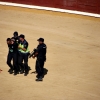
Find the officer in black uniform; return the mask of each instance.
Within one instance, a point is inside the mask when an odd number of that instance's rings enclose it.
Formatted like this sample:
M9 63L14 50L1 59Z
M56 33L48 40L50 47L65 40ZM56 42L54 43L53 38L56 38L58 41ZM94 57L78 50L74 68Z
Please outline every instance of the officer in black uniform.
M18 59L17 57L18 53L18 44L16 42L15 43L13 39L9 38L7 38L7 42L9 50L7 58L7 63L10 68L9 72L11 73L9 74L12 74L14 69L14 74L16 75L19 69L18 68L17 58ZM13 60L13 65L11 64L11 60Z
M13 34L12 40L13 39L19 46L20 40L19 39L18 32L16 30ZM18 62L19 56L19 52L17 58L17 64ZM16 64L18 65L19 73L20 71L20 65Z
M24 72L25 69L25 76L27 75L29 71L28 64L28 53L29 55L28 43L25 39L25 37L22 33L19 37L20 41L18 48L19 48L19 56L18 63L21 67L21 74L23 74ZM24 64L23 62L24 60Z
M33 57L33 58L37 57L36 64L36 71L38 75L38 79L35 80L37 81L42 81L43 76L44 72L44 63L46 60L46 51L47 47L45 43L44 45L44 39L42 38L40 38L37 40L39 43L38 47L37 45L37 50Z

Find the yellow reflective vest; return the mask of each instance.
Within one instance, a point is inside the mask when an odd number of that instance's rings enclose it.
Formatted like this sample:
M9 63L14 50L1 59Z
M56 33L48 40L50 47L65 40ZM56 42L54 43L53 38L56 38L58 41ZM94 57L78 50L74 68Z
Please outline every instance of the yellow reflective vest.
M21 49L18 50L22 53L29 53L29 49L28 46L26 51L25 51ZM21 44L20 42L19 47L24 48L24 44Z

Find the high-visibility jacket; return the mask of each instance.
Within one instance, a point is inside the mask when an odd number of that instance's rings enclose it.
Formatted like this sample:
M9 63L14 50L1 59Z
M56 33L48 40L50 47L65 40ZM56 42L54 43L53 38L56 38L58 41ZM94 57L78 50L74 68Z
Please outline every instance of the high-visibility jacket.
M19 47L24 48L25 48L27 41L25 39L23 43L19 43ZM22 53L29 53L29 48L27 47L26 51L25 51L21 49L18 50Z

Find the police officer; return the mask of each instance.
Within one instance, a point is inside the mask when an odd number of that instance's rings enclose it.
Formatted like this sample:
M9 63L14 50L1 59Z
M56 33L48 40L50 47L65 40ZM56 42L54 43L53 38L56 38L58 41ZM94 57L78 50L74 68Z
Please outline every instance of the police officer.
M13 35L12 39L19 45L20 42L18 32L16 30L13 34ZM18 62L19 56L19 52L17 58L17 64ZM20 65L18 63L18 67L20 73Z
M33 58L37 57L36 64L36 71L38 75L37 74L38 78L38 79L35 80L38 81L42 81L43 76L44 72L44 63L46 60L46 50L47 48L45 43L44 45L44 39L42 38L40 38L37 40L39 43L38 47L37 45L37 50L33 57Z
M9 50L7 58L7 63L10 68L9 72L10 72L11 75L13 73L13 69L14 71L15 76L17 74L19 69L18 68L17 58L18 59L17 57L18 53L17 48L18 50L18 44L16 42L15 43L13 39L9 38L7 38L7 42ZM11 60L13 60L13 65L11 64Z
M18 63L21 67L21 74L23 74L24 73L24 69L25 71L25 75L27 75L29 71L28 66L28 53L29 55L28 43L25 39L25 37L22 33L19 37L20 41L18 48L19 48L19 56ZM24 60L24 64L23 66L23 62Z

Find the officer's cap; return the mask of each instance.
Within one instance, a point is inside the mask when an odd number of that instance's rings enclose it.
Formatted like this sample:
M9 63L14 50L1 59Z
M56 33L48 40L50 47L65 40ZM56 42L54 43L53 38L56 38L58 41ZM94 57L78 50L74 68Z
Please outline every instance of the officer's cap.
M40 38L36 41L39 41L44 42L44 39L42 38Z
M22 33L19 37L24 39L25 37Z

